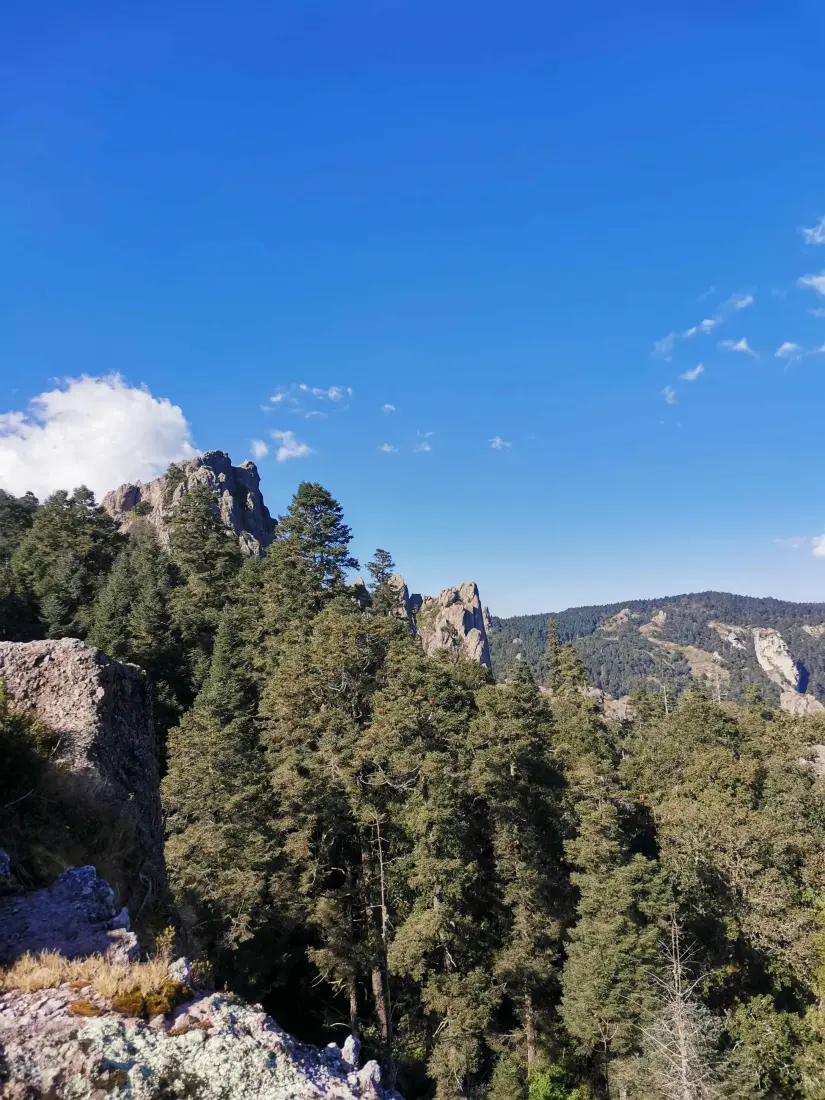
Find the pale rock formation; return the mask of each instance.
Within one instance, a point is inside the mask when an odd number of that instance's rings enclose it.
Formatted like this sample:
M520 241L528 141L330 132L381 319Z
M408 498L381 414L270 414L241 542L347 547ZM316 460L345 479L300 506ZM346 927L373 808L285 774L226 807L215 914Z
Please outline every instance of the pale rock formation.
M456 650L466 659L491 667L490 652L478 590L475 582L470 581L458 587L445 588L438 596L413 596L410 603L414 611L416 630L422 642L425 652L432 654L441 649Z
M780 710L790 714L800 716L820 714L825 714L825 707L815 696L808 694L801 694L791 690L783 690L780 695Z
M153 721L151 690L147 675L136 666L113 661L98 649L74 639L22 643L0 642L0 673L10 707L32 714L40 726L58 737L57 744L49 763L74 775L90 800L105 804L132 822L151 873L161 877L163 864L163 837L157 752Z
M397 604L394 610L393 614L400 618L404 619L409 623L411 631L415 631L409 591L404 578L401 574L396 573L390 576L388 584L397 594Z
M242 551L249 556L260 556L273 539L275 524L264 502L259 488L260 480L256 465L249 460L235 467L226 453L221 451L209 451L196 457L174 465L162 476L146 484L126 484L106 494L102 502L103 508L127 530L141 514L154 527L162 546L169 548L169 518L175 506L187 492L199 485L206 485L215 496L216 511L226 528L238 537Z
M159 1016L147 1022L115 1014L104 999L89 989L73 990L66 985L33 993L12 991L0 994L0 1049L4 1051L2 1095L7 1100L27 1100L40 1095L62 1100L157 1100L161 1097L192 1097L198 1100L365 1100L398 1099L395 1093L382 1089L380 1068L374 1060L357 1069L357 1040L349 1039L341 1050L333 1043L323 1051L294 1040L259 1008L226 994L201 995L176 1010L170 1019ZM86 1017L73 1014L71 1004L83 1002L99 1015Z
M734 648L745 651L746 647L744 639L746 632L745 628L734 626L719 622L711 621L708 625L719 634L721 639L729 644Z
M816 625L803 625L802 630L814 638L819 638L825 635L825 624L818 624Z
M787 645L777 630L770 628L753 628L753 635L755 652L758 663L770 680L781 688L798 692L801 678L799 669L792 657Z
M117 909L112 888L96 875L94 866L68 869L48 888L25 894L16 894L0 898L0 963L9 964L27 952L54 951L68 958L75 958L93 954L104 954L113 962L126 964L139 958L137 935L130 931L129 915L125 908Z

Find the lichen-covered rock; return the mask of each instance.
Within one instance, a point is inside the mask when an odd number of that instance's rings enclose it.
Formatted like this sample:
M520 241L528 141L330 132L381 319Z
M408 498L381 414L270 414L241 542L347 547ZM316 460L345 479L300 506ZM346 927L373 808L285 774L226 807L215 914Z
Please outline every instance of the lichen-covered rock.
M331 1100L378 1100L395 1095L382 1090L380 1069L375 1061L357 1069L357 1042L348 1040L342 1051L333 1044L322 1050L297 1042L276 1025L263 1011L229 996L217 994L197 998L170 1015L147 1022L120 1017L99 1006L99 997L89 1003L100 1015L80 1016L70 1010L86 992L63 988L32 994L13 992L0 995L0 1043L5 1052L3 1094L9 1100L48 1095L56 1100L156 1100L160 1097L191 1097L203 1100L299 1100L315 1097Z
M799 692L801 678L800 670L794 660L786 643L777 630L770 628L754 628L753 633L755 652L758 663L771 681L784 689L790 688L794 692Z
M127 530L140 515L154 527L162 546L169 547L169 517L183 495L199 485L206 485L214 494L216 511L224 525L238 537L242 551L251 556L260 556L273 539L275 525L260 493L260 479L256 465L249 460L235 467L226 453L221 451L209 451L194 458L173 465L167 473L146 484L126 484L106 494L102 501L102 507Z
M90 803L109 804L133 824L150 872L160 878L163 865L163 836L157 752L149 678L139 667L111 660L101 650L74 639L22 643L0 642L0 673L10 707L33 714L38 723L57 738L50 763L75 775L84 786Z
M443 589L438 597L427 596L411 598L410 605L414 612L416 630L427 653L432 654L441 649L456 650L466 659L491 667L490 652L479 593L475 582L470 581L460 586Z
M17 894L0 898L0 963L8 964L28 952L54 951L68 958L77 958L92 954L106 955L113 962L124 964L137 960L139 953L137 937L129 929L129 917L125 908L117 909L112 888L96 875L94 866L69 869L59 876L50 887L26 894Z

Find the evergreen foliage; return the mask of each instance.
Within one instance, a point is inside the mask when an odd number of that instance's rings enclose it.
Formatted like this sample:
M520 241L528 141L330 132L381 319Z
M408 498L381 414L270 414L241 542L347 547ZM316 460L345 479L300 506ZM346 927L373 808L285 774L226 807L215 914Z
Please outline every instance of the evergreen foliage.
M0 494L0 635L14 639L73 633L147 669L155 685L163 763L169 875L183 934L215 966L218 982L253 994L303 1038L325 1043L331 1026L351 1027L405 1098L505 1100L660 1100L711 1095L822 1100L825 1075L825 788L814 767L825 739L825 720L784 715L746 652L726 648L729 698L710 701L710 684L693 680L681 646L725 645L712 623L777 626L811 671L809 690L818 691L821 639L801 628L825 621L825 607L742 600L716 593L612 607L496 622L492 640L499 681L453 654L427 657L401 617L392 557L380 549L369 564L369 599L348 586L351 535L338 502L318 484L301 484L265 558L243 560L206 487L185 493L174 510L169 554L139 516L123 537L86 490L56 494L44 504ZM0 735L12 767L0 779L4 826L24 872L39 882L41 852L57 860L104 831L91 811L84 830L73 801L56 829L41 808L52 795L47 738L0 704ZM620 694L633 689L634 718L611 725L587 680ZM657 645L638 630L659 609ZM673 928L691 952L673 956ZM33 786L44 798L19 800Z

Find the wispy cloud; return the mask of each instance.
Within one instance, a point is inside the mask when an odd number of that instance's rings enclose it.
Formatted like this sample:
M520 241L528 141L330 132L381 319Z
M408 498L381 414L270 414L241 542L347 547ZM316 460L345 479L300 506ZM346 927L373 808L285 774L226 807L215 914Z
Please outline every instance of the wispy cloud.
M377 448L380 452L388 454L395 453L399 450L397 447L389 443L382 443Z
M320 400L327 400L335 402L341 401L353 395L353 391L351 387L330 386L329 388L315 387L302 383L298 387L299 390Z
M414 447L414 451L418 453L423 453L430 452L432 448L431 444L425 440L420 442Z
M759 358L758 354L749 345L747 339L743 337L739 341L734 341L729 339L720 341L717 346L723 349L747 354L755 358Z
M254 458L262 458L268 455L269 451L269 447L263 440L257 439L253 439L250 444L252 452Z
M825 308L821 307L817 307L813 308L809 308L808 312L815 317L820 318L825 318Z
M799 279L797 285L803 288L809 288L814 290L820 295L825 296L825 270L817 275L815 274L805 275Z
M790 363L801 358L804 353L803 347L796 343L787 341L782 343L775 353L775 357L785 360Z
M799 535L790 537L774 539L774 543L783 549L794 551L802 549L810 549L812 556L818 559L825 559L825 534L812 537Z
M497 435L488 440L491 448L495 450L501 450L509 448L512 446L512 442L504 440L500 435Z
M708 334L721 322L721 317L705 318L697 325L691 327L683 332L682 336L685 338L691 338L698 334Z
M664 337L654 342L654 355L664 357L669 360L679 334L674 331L668 334Z
M385 403L382 407L382 411L385 413L392 413L396 411L396 405L389 403Z
M688 370L680 376L682 380L689 382L693 382L697 380L702 373L704 373L704 366L700 362L696 367Z
M276 453L276 461L282 462L292 459L301 458L313 453L313 449L307 444L296 439L293 430L275 430L270 434L280 444Z
M754 304L754 297L750 294L742 294L744 295L734 296L732 302L733 308L737 310L741 310L749 307Z
M790 536L792 537L777 538L773 540L776 545L783 549L790 550L799 550L806 546L810 545L811 541L808 536Z
M709 297L716 292L716 285L712 285L696 298L697 303L702 301Z
M671 386L665 386L662 391L662 395L665 401L669 405L675 405L677 402L677 397L676 392Z
M825 216L823 216L815 226L810 228L801 227L800 232L802 233L806 243L812 245L820 245L825 244Z

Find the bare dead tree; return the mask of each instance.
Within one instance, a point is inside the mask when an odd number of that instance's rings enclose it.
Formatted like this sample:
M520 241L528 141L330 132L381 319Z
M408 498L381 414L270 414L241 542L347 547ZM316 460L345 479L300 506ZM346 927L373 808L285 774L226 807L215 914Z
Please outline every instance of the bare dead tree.
M655 1021L643 1030L655 1091L665 1100L712 1100L720 1095L714 1085L713 1022L696 995L696 989L702 977L691 978L690 970L693 952L682 948L679 924L674 916L671 921L670 936L664 950L667 965L665 975L655 978L661 997L661 1009Z

